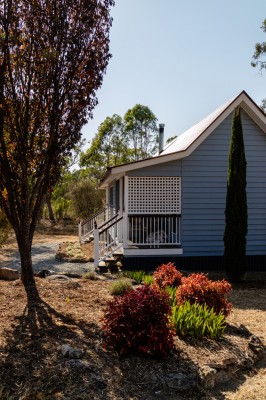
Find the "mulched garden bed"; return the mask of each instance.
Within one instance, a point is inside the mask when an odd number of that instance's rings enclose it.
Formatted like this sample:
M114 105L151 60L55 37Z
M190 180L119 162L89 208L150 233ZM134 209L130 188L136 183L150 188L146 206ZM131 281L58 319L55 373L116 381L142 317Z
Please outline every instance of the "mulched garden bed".
M252 333L248 326L252 326L252 318L262 318L263 313L249 316L239 309L242 298L249 299L249 308L256 292L238 289L233 291L232 300L236 307L234 313L229 318L229 325L223 338L219 341L207 340L185 340L175 337L176 350L166 358L161 360L134 356L129 356L121 359L115 353L105 350L101 331L101 321L106 302L112 298L109 292L110 281L107 274L104 279L94 281L82 279L74 279L59 281L35 278L42 301L31 307L27 307L25 292L21 281L9 282L0 281L0 313L1 317L0 336L0 395L1 389L9 390L14 399L26 400L35 399L57 400L108 399L143 399L148 400L157 399L209 399L214 395L214 399L223 399L224 385L213 390L205 389L199 384L198 372L200 367L206 364L213 365L229 359L237 365L244 365L244 358L255 356L248 343L253 332L261 336L266 333L256 325ZM61 348L64 343L83 351L83 358L79 360L71 360L63 356ZM177 377L195 377L190 387L184 380L183 389L177 386ZM239 370L235 382L236 387L243 379L245 372ZM265 296L265 290L259 290L255 295ZM263 296L257 306L263 307ZM247 362L246 371L250 371L251 365ZM248 307L244 299L243 305Z

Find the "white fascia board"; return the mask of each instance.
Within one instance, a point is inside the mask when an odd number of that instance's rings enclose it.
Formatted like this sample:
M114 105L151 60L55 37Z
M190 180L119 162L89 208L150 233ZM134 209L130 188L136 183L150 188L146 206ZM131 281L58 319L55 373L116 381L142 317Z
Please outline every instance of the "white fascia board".
M118 180L126 174L124 173L113 173L113 169L112 169L106 179L100 184L99 188L102 189L106 188L111 183L115 181L113 180Z
M262 111L258 110L257 106L249 99L246 99L248 100L242 102L240 105L241 107L251 118L261 129L265 134L266 132L266 116Z
M184 152L174 152L176 153L172 153L165 155L161 156L157 156L152 158L140 161L135 163L131 163L127 165L122 166L114 167L111 173L118 174L116 173L126 172L151 166L175 160L179 158L182 158L180 154Z

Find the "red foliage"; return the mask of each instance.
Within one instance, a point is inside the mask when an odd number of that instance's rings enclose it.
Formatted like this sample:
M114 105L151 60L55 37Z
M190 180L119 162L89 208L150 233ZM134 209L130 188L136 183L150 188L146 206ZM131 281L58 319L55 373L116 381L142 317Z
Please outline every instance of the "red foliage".
M182 273L178 271L177 270L173 263L169 262L168 264L163 264L157 268L153 274L154 281L156 286L160 288L164 288L167 286L177 286L181 285Z
M195 303L202 304L206 303L207 307L213 308L216 313L222 312L225 316L229 315L232 307L231 302L230 304L224 296L229 293L231 289L231 285L225 280L217 281L213 281L209 279L205 274L201 273L194 273L182 278L182 283L179 287L176 294L177 303L178 305L182 304L186 301L188 301L192 304Z
M148 285L145 285L135 290L127 291L123 296L119 296L108 302L103 321L103 327L106 347L110 347L117 351L120 355L130 353L165 356L173 347L173 332L169 324L169 316L171 312L168 295Z

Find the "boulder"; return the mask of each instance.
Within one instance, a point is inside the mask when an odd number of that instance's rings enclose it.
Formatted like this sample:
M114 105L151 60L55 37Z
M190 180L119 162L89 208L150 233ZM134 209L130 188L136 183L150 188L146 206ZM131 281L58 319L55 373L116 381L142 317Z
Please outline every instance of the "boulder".
M11 281L19 279L19 275L17 270L9 268L3 267L4 268L0 268L0 280L6 280Z

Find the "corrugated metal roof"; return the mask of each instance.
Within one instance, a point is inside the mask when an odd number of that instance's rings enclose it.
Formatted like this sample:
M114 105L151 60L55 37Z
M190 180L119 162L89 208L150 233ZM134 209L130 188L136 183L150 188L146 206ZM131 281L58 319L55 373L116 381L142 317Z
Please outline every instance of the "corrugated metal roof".
M161 152L160 156L176 152L185 151L194 141L198 139L201 134L208 128L211 126L211 125L221 114L239 95L237 95L232 99L228 101L211 114L209 115L198 123L190 128L179 136L165 147L163 151Z

